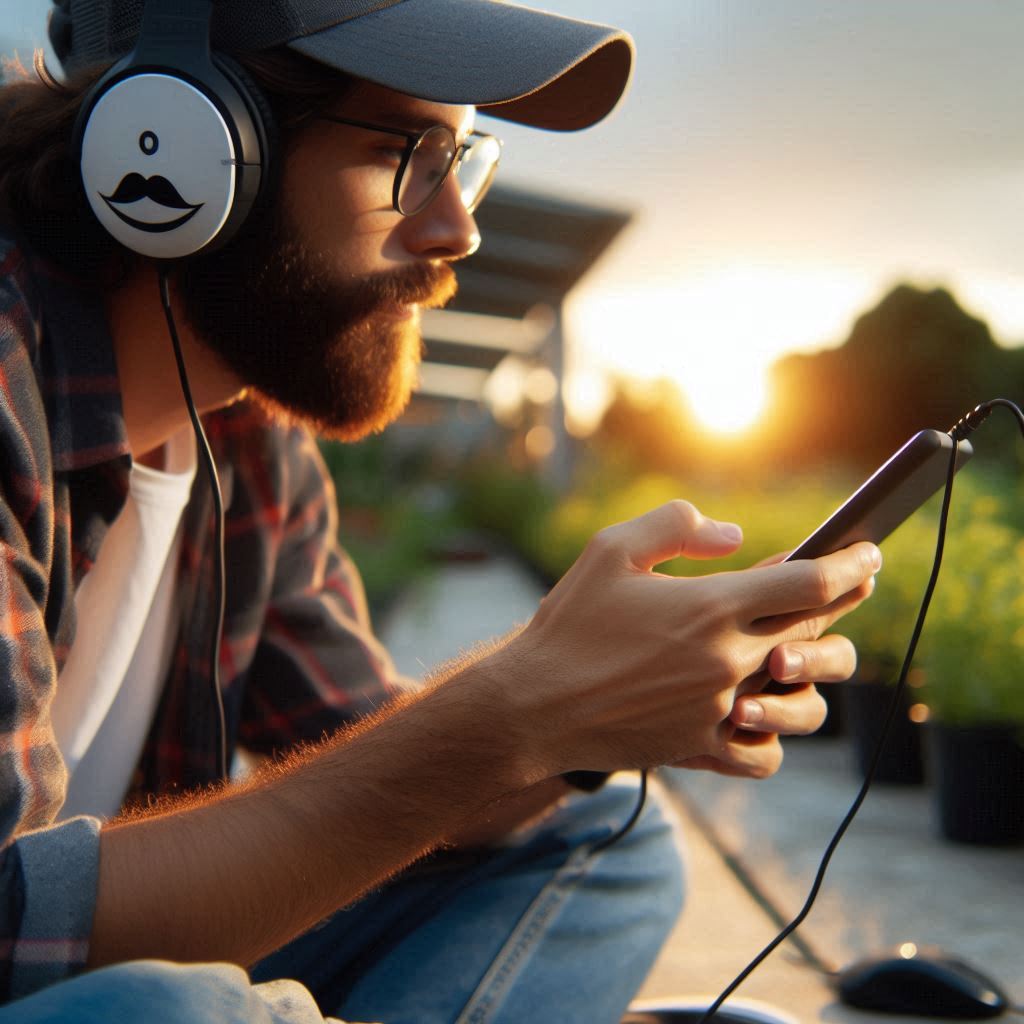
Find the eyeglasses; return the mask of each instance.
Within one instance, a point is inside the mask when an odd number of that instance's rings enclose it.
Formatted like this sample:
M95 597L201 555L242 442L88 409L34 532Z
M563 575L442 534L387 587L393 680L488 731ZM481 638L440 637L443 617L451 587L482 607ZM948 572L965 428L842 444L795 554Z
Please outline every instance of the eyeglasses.
M405 216L412 216L420 212L437 196L451 172L455 171L462 202L468 213L472 214L479 205L493 181L500 158L502 143L496 136L474 130L460 146L452 129L445 125L434 125L421 132L416 132L318 113L316 119L403 137L406 141L404 153L394 180L392 203L395 210Z

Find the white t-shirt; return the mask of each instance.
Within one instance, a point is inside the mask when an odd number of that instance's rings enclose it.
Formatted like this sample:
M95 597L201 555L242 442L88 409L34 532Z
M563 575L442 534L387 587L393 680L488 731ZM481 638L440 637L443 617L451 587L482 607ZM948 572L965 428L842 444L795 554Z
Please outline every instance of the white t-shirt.
M173 626L177 555L180 545L181 515L188 501L196 466L196 450L192 429L181 430L167 443L165 471L133 464L126 504L104 538L96 561L75 592L77 627L73 645L59 678L52 714L57 740L69 772L68 793L60 818L84 814L111 817L119 810L153 718L176 638Z

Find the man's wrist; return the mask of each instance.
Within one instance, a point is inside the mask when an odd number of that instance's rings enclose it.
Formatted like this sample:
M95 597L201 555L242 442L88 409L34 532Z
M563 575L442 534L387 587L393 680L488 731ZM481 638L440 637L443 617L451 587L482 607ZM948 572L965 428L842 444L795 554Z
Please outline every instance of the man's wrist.
M495 755L501 750L501 772L511 792L523 790L558 775L560 765L551 762L550 751L538 729L532 724L536 719L528 699L522 699L527 687L516 684L514 658L508 656L505 648L499 648L437 683L450 696L472 708L473 730L479 738L480 724L485 721L490 732L486 738L489 753Z

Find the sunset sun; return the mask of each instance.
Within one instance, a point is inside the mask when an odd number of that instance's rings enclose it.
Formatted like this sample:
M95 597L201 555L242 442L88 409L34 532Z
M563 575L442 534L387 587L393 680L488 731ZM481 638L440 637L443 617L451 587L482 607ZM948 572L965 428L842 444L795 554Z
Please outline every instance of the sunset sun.
M759 419L766 406L768 394L768 381L765 373L758 368L751 372L709 373L690 378L685 384L685 392L692 411L702 424L713 432L727 434L739 433L752 427Z
M673 282L659 281L586 296L573 311L574 332L584 352L609 372L641 380L669 379L678 386L687 406L706 431L735 435L755 426L768 404L771 365L787 351L813 350L841 339L849 328L849 308L869 301L872 284L856 272L807 266L767 265L752 262L707 268Z

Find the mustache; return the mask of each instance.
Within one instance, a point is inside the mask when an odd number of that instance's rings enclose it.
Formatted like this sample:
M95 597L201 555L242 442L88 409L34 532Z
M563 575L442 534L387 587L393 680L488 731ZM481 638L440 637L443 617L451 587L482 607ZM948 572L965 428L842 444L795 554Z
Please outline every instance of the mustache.
M163 206L174 209L190 210L195 208L194 204L187 203L172 183L162 176L157 175L147 178L136 172L132 172L124 177L112 195L102 197L107 201L115 203L130 203L147 198Z
M457 281L454 271L446 264L423 263L366 276L360 279L358 285L358 302L366 306L366 315L397 305L416 304L426 308L437 308L443 306L453 298L457 290Z

